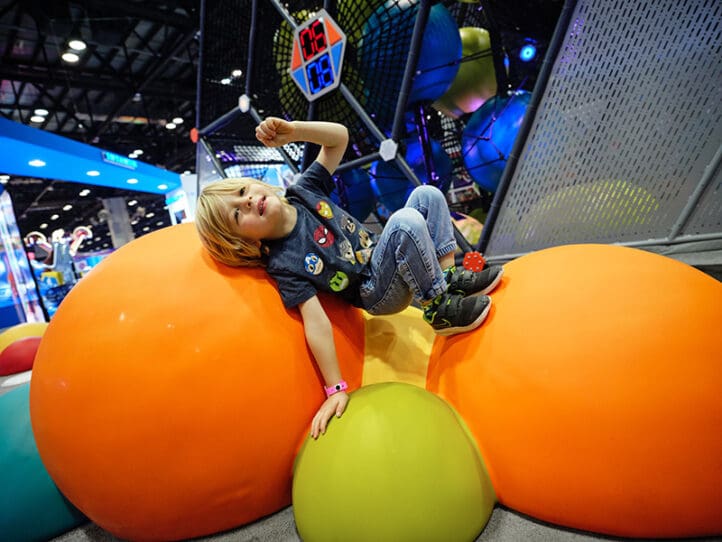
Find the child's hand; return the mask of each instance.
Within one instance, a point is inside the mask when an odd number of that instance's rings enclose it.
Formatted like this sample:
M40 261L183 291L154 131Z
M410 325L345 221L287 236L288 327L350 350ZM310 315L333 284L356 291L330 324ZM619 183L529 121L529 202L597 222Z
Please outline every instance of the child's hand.
M332 418L334 414L339 418L344 411L349 400L349 396L344 392L338 392L326 399L313 419L311 431L311 435L314 439L318 438L319 434L325 434L328 422Z
M295 129L292 123L276 117L267 117L256 129L256 138L267 147L278 147L286 144L294 140L293 136Z

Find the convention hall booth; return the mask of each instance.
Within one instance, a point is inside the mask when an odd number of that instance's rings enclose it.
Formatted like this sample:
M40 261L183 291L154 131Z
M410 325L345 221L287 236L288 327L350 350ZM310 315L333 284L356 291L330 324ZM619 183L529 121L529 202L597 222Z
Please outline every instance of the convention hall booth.
M328 198L370 231L380 231L417 185L434 185L446 195L454 225L456 267L478 272L491 264L505 266L488 317L478 329L451 337L436 335L414 304L396 315L374 316L331 295L318 295L330 321L350 402L318 440L309 435L311 419L327 398L297 310L287 310L265 269L229 267L214 260L202 246L188 206L172 224L124 244L77 283L42 330L29 386L0 396L0 430L22 443L12 449L0 435L0 469L31 456L23 475L37 479L12 505L11 540L248 540L361 541L719 539L722 535L722 136L722 7L712 0L662 0L651 2L442 0L202 0L194 184L184 189L190 204L207 184L229 177L253 177L286 189L313 163L319 148L298 142L270 149L255 139L255 128L267 117L343 122L351 137ZM146 189L172 194L181 180L148 171ZM97 156L93 167L127 173L114 157Z

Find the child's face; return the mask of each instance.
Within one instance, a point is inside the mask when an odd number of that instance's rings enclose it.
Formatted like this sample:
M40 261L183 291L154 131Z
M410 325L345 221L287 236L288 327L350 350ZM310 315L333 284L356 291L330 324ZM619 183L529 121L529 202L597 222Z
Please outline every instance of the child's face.
M266 239L275 239L283 236L283 227L285 215L283 203L274 191L262 184L252 183L241 189L239 194L227 197L225 201L231 229L241 237L250 241L260 241Z

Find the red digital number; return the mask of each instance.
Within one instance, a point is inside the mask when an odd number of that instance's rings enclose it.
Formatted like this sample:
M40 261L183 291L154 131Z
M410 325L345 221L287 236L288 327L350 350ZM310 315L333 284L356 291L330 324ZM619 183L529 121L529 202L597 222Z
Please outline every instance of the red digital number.
M323 22L319 20L315 20L310 26L300 31L299 36L300 43L305 61L326 49L326 42Z

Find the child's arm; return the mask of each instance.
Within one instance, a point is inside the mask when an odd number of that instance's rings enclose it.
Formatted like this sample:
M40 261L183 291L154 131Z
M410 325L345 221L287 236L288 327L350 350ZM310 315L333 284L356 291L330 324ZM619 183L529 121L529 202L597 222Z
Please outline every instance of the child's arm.
M306 339L325 382L326 388L335 385L343 379L339 368L331 323L317 296L313 297L299 305L300 310L304 325ZM312 423L311 434L314 439L325 433L328 422L334 414L339 418L346 408L349 398L345 392L337 392L326 399L314 417Z
M316 159L332 174L340 163L346 150L348 142L348 131L345 126L337 123L318 121L296 121L290 122L274 117L268 117L256 129L256 138L268 147L277 147L292 142L304 141L320 145L321 149Z

